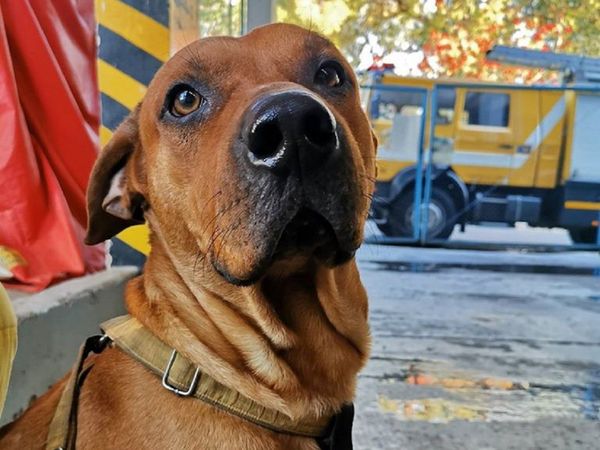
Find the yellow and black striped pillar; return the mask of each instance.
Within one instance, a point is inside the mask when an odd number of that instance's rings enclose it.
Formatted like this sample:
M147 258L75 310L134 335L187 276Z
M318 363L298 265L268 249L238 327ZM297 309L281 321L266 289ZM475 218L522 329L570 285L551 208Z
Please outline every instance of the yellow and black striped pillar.
M170 44L169 17L169 0L96 0L95 6L98 25L99 50L98 55L98 72L102 109L102 123L100 131L101 144L105 145L115 129L144 96L147 86L158 69L169 58ZM137 226L124 231L113 242L112 256L117 259L122 255L125 263L141 263L149 250L147 226Z
M101 143L105 144L116 127L137 104L145 93L147 86L157 70L169 57L170 38L169 31L169 0L96 0L96 13L98 24L99 52L98 61L98 71L102 105Z

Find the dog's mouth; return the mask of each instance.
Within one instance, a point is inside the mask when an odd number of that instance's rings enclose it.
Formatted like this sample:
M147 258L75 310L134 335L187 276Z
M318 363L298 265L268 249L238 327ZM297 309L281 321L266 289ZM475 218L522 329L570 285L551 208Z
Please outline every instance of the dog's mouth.
M337 245L337 240L332 225L320 214L307 208L301 208L285 227L278 242L274 255L274 259L278 259L299 252L309 252L320 250Z
M355 248L347 249L340 244L333 226L324 216L313 210L306 208L301 208L285 226L274 249L270 255L262 259L261 263L243 278L239 278L230 273L218 260L213 260L213 266L226 280L233 284L244 286L253 284L261 278L273 264L287 260L304 261L315 260L322 264L332 267L348 261L354 256Z
M282 233L273 255L272 261L280 260L300 255L313 256L322 262L331 265L335 265L345 261L353 256L354 251L346 251L341 248L332 224L322 215L315 211L308 208L301 208L285 227Z
M239 286L246 286L256 283L268 270L274 263L289 261L294 261L303 265L310 261L314 261L332 267L342 264L350 260L354 255L357 248L346 241L346 245L341 244L334 227L323 215L311 209L302 207L283 228L277 242L272 251L264 255L259 264L243 277L236 277L218 259L212 259L214 269L229 282Z

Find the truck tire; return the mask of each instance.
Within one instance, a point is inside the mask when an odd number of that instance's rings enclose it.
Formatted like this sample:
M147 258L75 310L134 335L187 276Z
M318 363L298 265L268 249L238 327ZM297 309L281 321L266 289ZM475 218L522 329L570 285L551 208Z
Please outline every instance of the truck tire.
M598 227L583 227L581 228L572 228L568 230L571 238L574 243L581 244L595 244L597 241L597 237Z
M457 220L458 215L456 206L451 196L446 192L438 187L434 186L432 190L431 201L429 208L429 226L427 236L427 240L438 239L446 239L451 235ZM390 204L388 217L386 223L378 224L378 228L387 236L394 237L405 237L409 238L413 236L412 215L414 199L414 191L410 189L402 193Z

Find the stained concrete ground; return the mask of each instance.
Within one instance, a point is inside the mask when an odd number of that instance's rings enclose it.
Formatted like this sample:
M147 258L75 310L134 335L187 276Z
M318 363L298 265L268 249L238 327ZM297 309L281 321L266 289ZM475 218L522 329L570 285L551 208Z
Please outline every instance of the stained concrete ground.
M360 377L356 405L357 411L354 436L356 449L403 450L598 449L600 440L600 255L596 252L529 253L521 251L477 251L397 247L366 244L358 253L359 268L370 297L370 317L373 339L372 356Z

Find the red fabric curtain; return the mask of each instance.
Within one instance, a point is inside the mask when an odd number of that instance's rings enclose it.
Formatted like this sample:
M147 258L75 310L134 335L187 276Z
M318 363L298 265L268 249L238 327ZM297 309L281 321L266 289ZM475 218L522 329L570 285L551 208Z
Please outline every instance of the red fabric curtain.
M96 29L93 0L0 0L0 251L0 257L15 277L6 284L26 290L42 289L57 280L100 269L104 267L104 250L102 246L84 247L82 243L83 232L86 224L85 192L90 172L97 154L100 117L99 95L96 71Z

